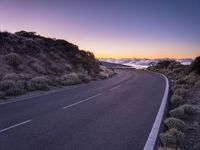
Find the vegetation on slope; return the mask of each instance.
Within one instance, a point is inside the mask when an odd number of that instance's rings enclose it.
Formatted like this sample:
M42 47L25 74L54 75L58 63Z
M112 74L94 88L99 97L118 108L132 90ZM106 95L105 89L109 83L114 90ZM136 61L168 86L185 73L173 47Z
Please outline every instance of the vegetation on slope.
M6 32L0 32L0 65L1 63L0 72L0 98L7 96L23 94L28 91L39 90L48 90L50 86L70 85L88 81L102 78L106 78L113 75L113 71L110 70L101 66L99 62L91 52L81 50L75 45L68 42L64 40L47 38L36 34L35 32L29 32L21 31L13 34Z
M199 100L200 94L200 57L197 57L192 63L191 65L186 66L182 65L178 62L170 60L166 60L159 62L159 63L148 68L149 70L158 72L166 75L170 80L172 85L171 92L170 104L169 109L169 116L164 122L167 128L165 132L160 134L161 145L158 149L163 150L172 149L195 150L200 149L200 144L198 139L200 138L200 98Z

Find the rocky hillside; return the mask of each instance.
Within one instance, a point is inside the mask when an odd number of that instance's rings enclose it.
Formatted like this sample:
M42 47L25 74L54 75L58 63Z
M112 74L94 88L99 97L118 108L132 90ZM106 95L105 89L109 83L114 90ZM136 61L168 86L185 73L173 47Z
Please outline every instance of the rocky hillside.
M14 34L6 32L0 32L0 65L1 63L0 72L0 98L7 96L13 95L17 95L22 94L28 91L39 90L45 90L52 86L69 85L84 82L95 79L104 78L111 76L113 72L101 66L99 62L95 58L93 53L84 51L79 49L76 45L70 43L64 40L47 38L36 34L35 32L29 32L21 31Z

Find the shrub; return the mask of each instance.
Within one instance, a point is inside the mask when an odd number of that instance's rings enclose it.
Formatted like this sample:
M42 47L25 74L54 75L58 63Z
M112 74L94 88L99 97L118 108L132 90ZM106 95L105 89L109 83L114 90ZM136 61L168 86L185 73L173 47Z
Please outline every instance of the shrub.
M182 105L181 108L184 109L184 112L189 115L191 115L195 113L196 111L196 110L193 106L189 104L184 104L186 105Z
M0 99L4 98L6 94L4 93L6 92L0 91Z
M63 75L57 79L58 83L62 85L71 85L80 83L81 81L77 73L69 73L71 74L67 74Z
M20 56L16 53L9 53L9 54L5 56L6 63L11 66L17 68L22 62L22 60Z
M168 130L164 133L161 133L160 136L161 144L162 142L163 146L175 148L177 148L180 143L183 139L184 138L184 134L180 131L176 130L178 129L173 128Z
M186 115L184 111L185 110L180 107L179 107L177 108L176 108L170 111L169 113L171 117L179 118L183 118L182 119L186 117Z
M179 150L181 149L167 147L159 147L158 150Z
M6 91L6 95L9 96L14 96L23 94L26 92L22 89L21 89L16 85L12 87L7 90Z
M174 109L169 112L170 116L177 118L184 118L188 115L191 115L195 113L196 111L196 110L193 106L188 104L183 104L185 105L179 106L179 107Z
M192 62L190 66L192 72L193 71L197 73L200 74L200 56L198 57Z
M0 90L5 91L15 86L15 82L12 80L3 80L1 81L0 82Z
M19 79L22 80L29 80L33 78L33 75L32 74L24 73L20 73L19 75Z
M177 96L185 97L186 95L186 90L182 88L179 88L174 91L174 95L179 95Z
M38 76L40 77L36 77L30 80L30 82L28 84L28 90L47 90L49 88L48 85L49 80L44 76Z
M34 62L30 64L30 67L35 71L40 74L46 74L46 72L45 68L42 66L43 65L37 62Z
M18 74L14 73L7 73L9 74L5 74L2 79L3 80L11 80L15 81L19 80L19 78Z
M184 78L184 79L188 84L193 85L197 82L198 78L196 74L195 73L191 73Z
M200 80L196 82L195 87L200 88Z
M170 97L170 102L174 107L175 105L175 107L180 105L184 103L184 99L180 96L176 95L172 95L171 99Z
M186 81L183 79L179 79L174 82L177 84L186 84Z
M167 118L164 122L166 126L170 129L175 128L178 130L183 131L185 128L185 123L181 120L176 118L170 117L171 118Z

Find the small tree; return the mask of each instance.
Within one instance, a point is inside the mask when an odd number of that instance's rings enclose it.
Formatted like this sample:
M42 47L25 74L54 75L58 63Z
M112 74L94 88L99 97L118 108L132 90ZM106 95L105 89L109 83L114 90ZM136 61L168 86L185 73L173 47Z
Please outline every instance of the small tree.
M200 74L200 56L197 56L199 57L195 57L197 58L192 62L190 66L192 72L193 71L197 73Z

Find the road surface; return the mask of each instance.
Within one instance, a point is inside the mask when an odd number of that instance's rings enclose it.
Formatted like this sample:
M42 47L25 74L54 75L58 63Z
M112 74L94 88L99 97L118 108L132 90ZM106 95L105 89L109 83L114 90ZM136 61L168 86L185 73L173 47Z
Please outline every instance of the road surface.
M158 74L152 73L146 71L128 70L117 70L118 74L112 78L79 85L77 87L62 91L21 101L0 105L0 150L142 150L146 142L154 122L164 94L166 83L164 77Z

